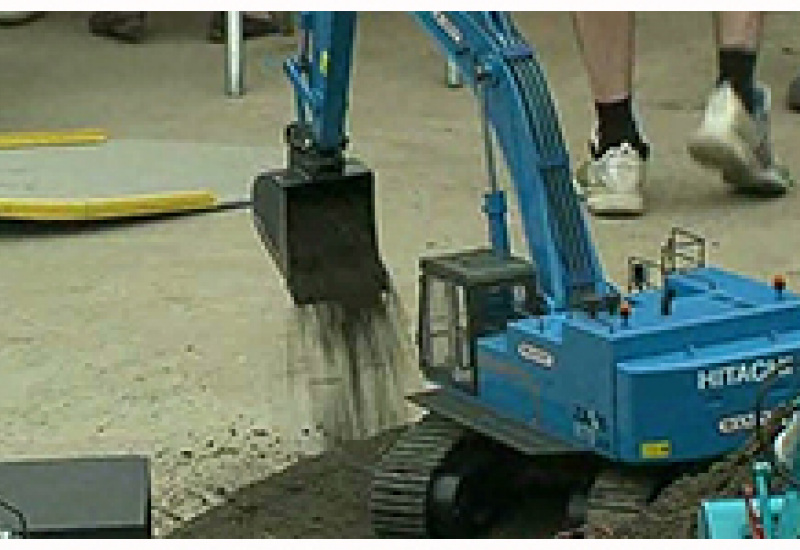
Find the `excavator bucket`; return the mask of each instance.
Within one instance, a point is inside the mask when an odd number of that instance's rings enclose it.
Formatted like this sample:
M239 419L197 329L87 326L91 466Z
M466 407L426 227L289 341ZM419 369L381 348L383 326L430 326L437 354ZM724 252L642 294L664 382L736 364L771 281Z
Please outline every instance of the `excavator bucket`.
M341 173L325 173L313 176L299 170L278 170L261 174L255 181L253 191L253 209L257 230L284 278L294 302L299 305L327 302L334 302L357 307L378 301L389 286L389 278L378 251L374 211L374 174L357 162L349 162Z

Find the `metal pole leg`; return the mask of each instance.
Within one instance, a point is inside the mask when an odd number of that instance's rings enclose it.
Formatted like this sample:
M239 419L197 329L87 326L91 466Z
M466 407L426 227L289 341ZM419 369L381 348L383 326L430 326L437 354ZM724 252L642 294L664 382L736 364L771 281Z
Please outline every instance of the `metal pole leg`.
M226 39L226 52L225 61L226 83L225 81L226 94L230 97L241 97L244 93L244 62L243 39L243 13L236 11L228 11L226 14L226 24L227 28Z
M446 66L446 82L448 87L454 88L458 88L463 86L463 82L457 65L452 60L448 59Z

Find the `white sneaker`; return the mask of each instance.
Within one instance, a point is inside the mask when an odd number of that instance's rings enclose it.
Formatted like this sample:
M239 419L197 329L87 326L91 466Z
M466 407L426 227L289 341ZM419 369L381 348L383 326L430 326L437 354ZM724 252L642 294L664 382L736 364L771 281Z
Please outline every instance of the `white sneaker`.
M620 216L641 215L645 211L642 189L645 176L645 161L634 147L628 143L624 143L619 146L610 149L597 159L592 158L586 162L576 171L575 182L578 193L586 202L587 208L592 214L600 216Z
M701 125L689 141L688 148L690 154L698 163L721 172L723 180L739 192L770 196L782 195L792 187L793 182L785 168L778 166L774 158L771 145L769 116L770 108L770 96L768 88L759 85L755 91L755 113L750 115L729 84L723 84L711 94Z

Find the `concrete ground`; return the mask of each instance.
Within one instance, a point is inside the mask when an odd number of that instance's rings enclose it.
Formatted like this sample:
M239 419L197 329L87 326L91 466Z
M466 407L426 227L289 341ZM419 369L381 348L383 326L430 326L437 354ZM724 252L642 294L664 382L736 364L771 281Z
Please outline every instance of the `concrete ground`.
M6 306L0 324L0 431L4 458L133 451L154 457L157 528L161 534L224 500L223 493L264 477L295 461L306 450L300 431L312 420L288 387L293 330L291 309L278 274L254 232L249 212L237 211L76 233L28 231L3 226L0 236L0 291ZM263 148L269 157L280 152L283 126L293 117L291 95L278 64L293 49L291 38L275 37L248 43L248 95L236 101L223 96L223 47L205 42L205 14L155 14L150 41L141 45L123 45L90 36L83 13L58 13L25 27L0 30L0 132L101 126L118 140L157 140ZM351 129L354 152L378 172L378 222L382 248L409 319L415 318L416 259L425 252L476 245L485 241L479 200L485 181L476 104L468 92L444 88L444 63L429 41L404 14L365 14L357 46ZM610 275L621 282L629 254L654 256L668 229L679 224L709 238L713 262L757 278L785 272L796 285L800 264L794 254L800 244L800 199L796 193L781 200L753 201L732 197L717 178L692 164L685 152L685 137L697 122L714 70L710 16L699 13L642 13L637 79L642 113L655 148L648 187L652 212L640 220L592 222L597 244ZM550 77L574 160L581 160L591 120L587 87L567 13L526 13L519 16L520 27L537 47ZM760 77L774 88L774 146L794 174L800 174L800 159L793 150L800 137L800 119L781 107L784 90L800 66L800 16L794 13L769 16ZM111 191L117 178L113 171L106 176ZM154 177L143 164L141 177Z

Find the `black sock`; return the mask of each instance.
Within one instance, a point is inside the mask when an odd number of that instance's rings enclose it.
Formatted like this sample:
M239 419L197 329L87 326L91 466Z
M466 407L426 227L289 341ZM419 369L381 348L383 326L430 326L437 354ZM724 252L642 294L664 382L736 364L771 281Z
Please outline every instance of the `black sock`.
M605 152L613 147L617 147L626 142L633 146L639 153L642 158L646 158L648 154L648 146L641 137L634 117L632 100L630 96L623 99L608 103L595 103L598 121L598 143L596 148L591 151L595 158L601 158Z
M719 72L718 84L728 82L736 94L742 101L747 111L752 114L754 110L755 97L754 90L754 78L757 55L755 51L741 48L720 48L718 52Z

